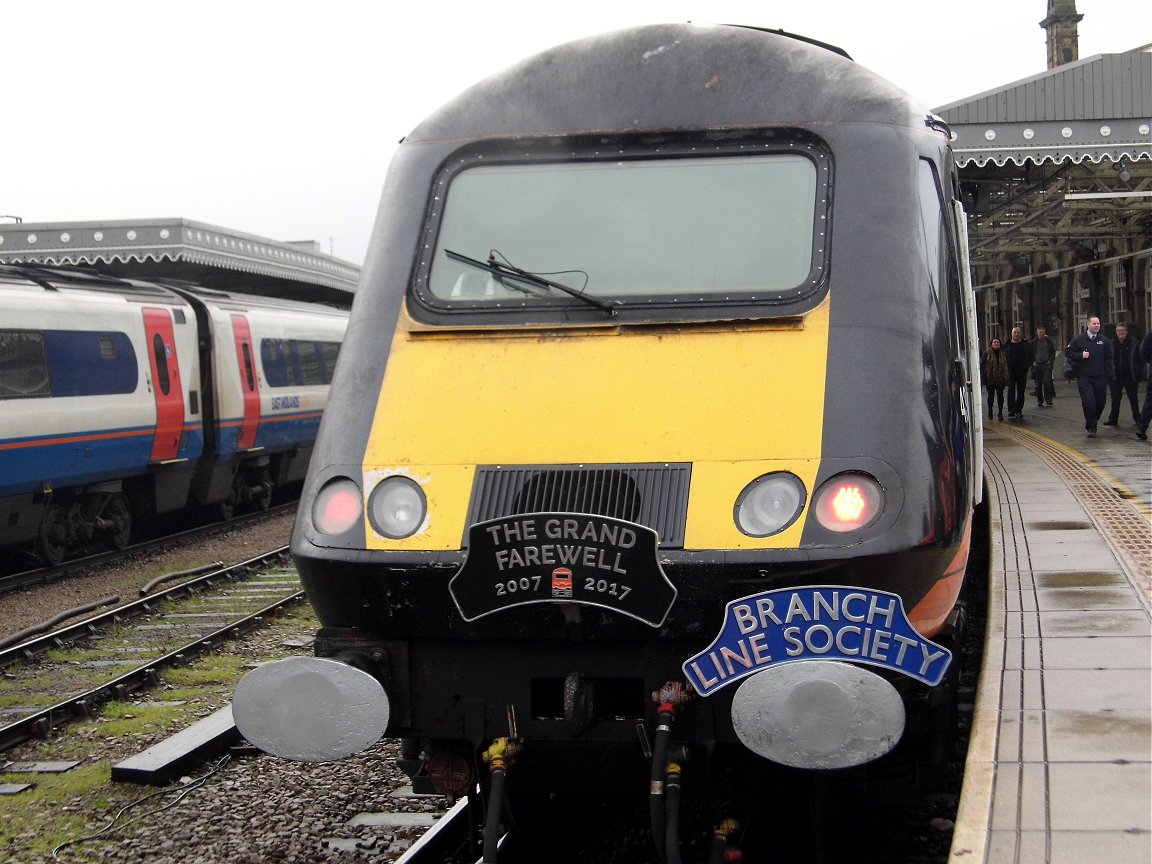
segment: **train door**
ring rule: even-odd
[[[152,380],[152,388],[157,410],[156,429],[150,459],[155,462],[177,458],[185,414],[179,365],[175,345],[172,319],[169,310],[160,308],[144,308],[143,312]]]
[[[233,332],[239,369],[241,390],[243,397],[243,416],[237,449],[243,451],[255,446],[260,415],[260,395],[250,328],[245,316],[238,314],[232,314]]]

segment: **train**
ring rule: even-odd
[[[948,127],[905,92],[825,42],[772,29],[680,23],[624,29],[554,47],[475,85],[428,117],[401,144],[391,163],[369,254],[293,531],[290,549],[320,623],[313,656],[280,660],[252,670],[236,687],[233,714],[248,741],[280,757],[316,761],[357,753],[386,735],[401,740],[402,761],[418,788],[479,797],[489,826],[558,793],[637,794],[650,802],[653,843],[672,861],[670,796],[725,803],[737,822],[798,788],[791,778],[866,773],[907,758],[943,760],[952,735],[965,582],[982,474],[978,356],[964,217]]]
[[[302,483],[349,316],[344,308],[210,288],[185,280],[124,278],[89,269],[0,264],[0,499],[0,546],[10,560],[35,559],[50,566],[89,548],[128,546],[138,524],[198,508],[228,520],[239,511],[269,508],[276,490]]]

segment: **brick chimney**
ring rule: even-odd
[[[1077,24],[1084,16],[1077,13],[1075,0],[1047,0],[1047,16],[1040,24],[1047,32],[1047,68],[1052,69],[1078,59],[1078,39]]]

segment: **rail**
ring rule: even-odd
[[[285,607],[303,600],[304,591],[296,591],[252,613],[235,620],[205,635],[199,635],[193,640],[110,680],[69,697],[0,728],[0,752],[9,749],[34,737],[45,737],[58,726],[77,716],[87,716],[97,705],[114,698],[122,698],[156,680],[159,670],[183,663],[209,650],[222,641],[253,629]],[[87,619],[55,633],[50,633],[0,651],[0,665],[31,657],[37,653],[96,632],[105,624],[114,623],[150,611],[162,598],[174,598],[224,579],[233,579],[279,560],[286,556],[287,546],[171,588],[159,593]]]

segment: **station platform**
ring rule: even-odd
[[[991,524],[988,620],[984,661],[977,694],[962,795],[949,860],[950,864],[1148,864],[1152,857],[1152,503],[1152,445],[1135,437],[1130,409],[1121,410],[1118,427],[1099,426],[1096,438],[1087,438],[1075,382],[1060,382],[1053,407],[1040,407],[1029,397],[1021,421],[984,421],[986,500]]]

